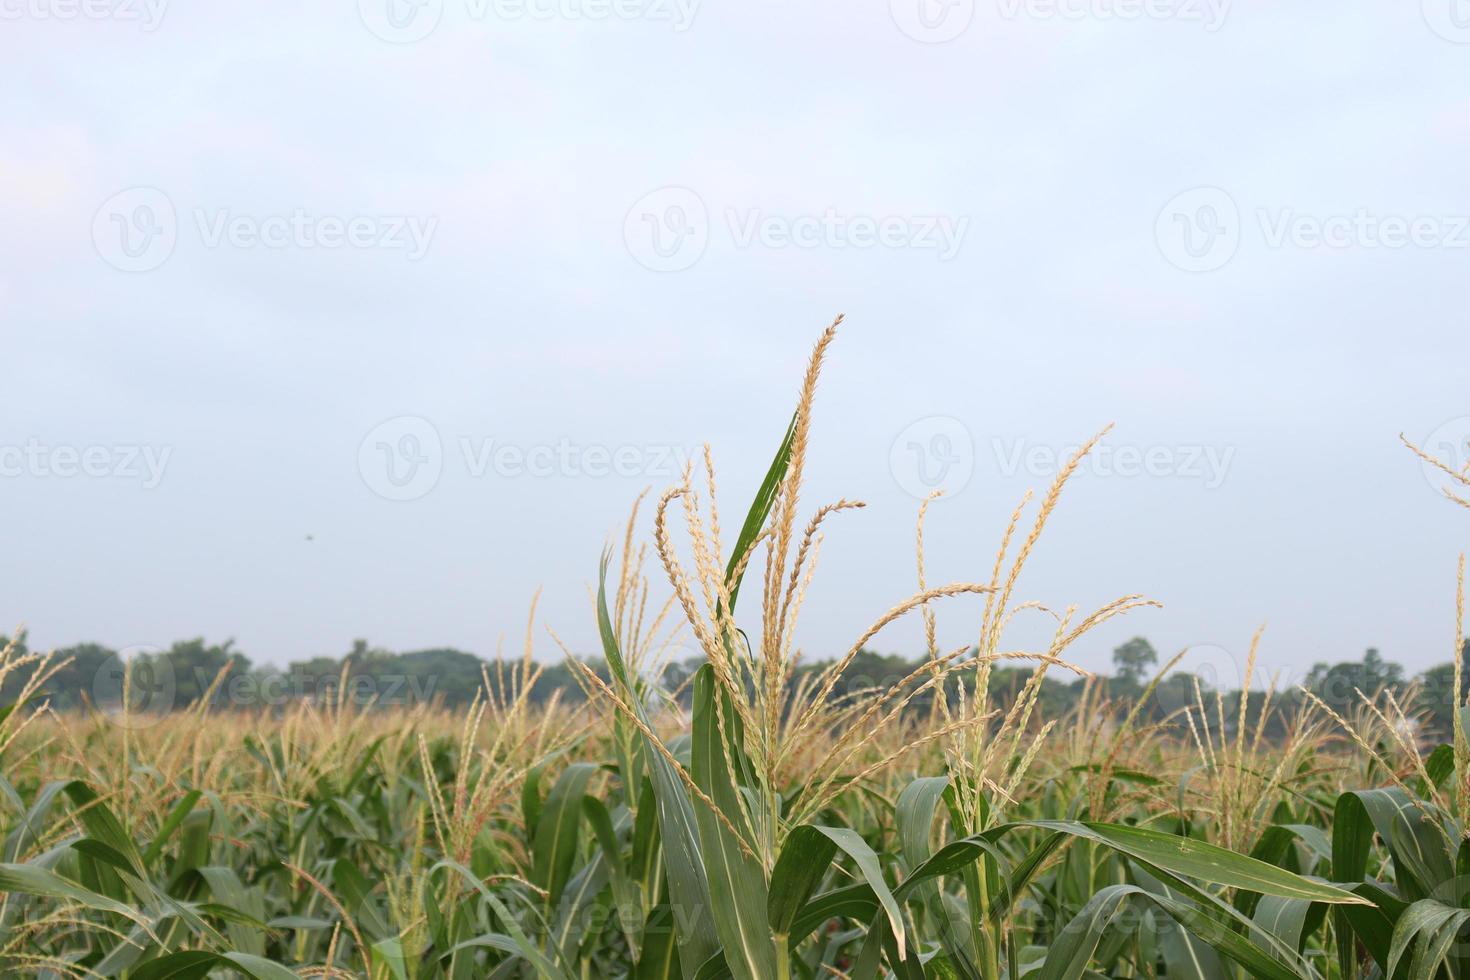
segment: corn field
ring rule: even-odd
[[[0,975],[48,977],[462,980],[497,978],[692,980],[1192,978],[1470,978],[1470,752],[1458,703],[1451,744],[1424,745],[1414,732],[1414,703],[1369,690],[1347,714],[1310,700],[1278,708],[1273,690],[1247,691],[1235,707],[1207,690],[1160,722],[1098,693],[1060,717],[1044,717],[1037,696],[1048,673],[1083,675],[1069,651],[1095,627],[1153,602],[1131,593],[1091,610],[1025,598],[1017,584],[1090,441],[1040,494],[997,523],[997,550],[968,581],[934,582],[925,571],[921,506],[913,587],[823,669],[802,671],[796,630],[828,525],[862,504],[844,499],[810,508],[800,501],[818,379],[836,323],[821,336],[801,380],[795,410],[754,501],[730,518],[718,499],[713,456],[641,507],[601,560],[593,605],[605,671],[571,655],[587,699],[534,705],[527,694],[559,639],[531,615],[523,655],[488,665],[484,696],[465,712],[300,700],[279,711],[211,711],[208,704],[156,718],[131,711],[51,712],[44,697],[50,657],[6,649],[0,676],[28,676],[22,695],[0,715]],[[883,628],[905,616],[921,620],[929,656],[913,676],[881,689],[850,689],[843,669]],[[697,644],[704,660],[685,692],[664,689],[661,668],[675,643]],[[1044,618],[1051,640],[1040,648],[1007,639],[1017,618]],[[1458,606],[1446,604],[1444,634],[1459,659],[1464,642],[1462,558]],[[1019,693],[992,694],[992,672],[1024,664],[1031,673]],[[939,617],[970,618],[963,647],[939,648]],[[1447,498],[1465,507],[1470,474],[1443,467]],[[1284,714],[1284,737],[1267,736],[1264,720]]]

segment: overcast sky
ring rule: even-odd
[[[595,637],[587,596],[602,546],[641,487],[663,488],[705,440],[714,446],[732,527],[781,437],[810,345],[837,311],[848,315],[820,388],[806,504],[857,497],[870,507],[833,520],[798,638],[808,656],[832,656],[914,586],[913,526],[919,495],[942,486],[928,534],[931,580],[984,580],[1007,517],[1026,488],[1044,489],[1065,452],[1111,420],[1117,428],[1067,492],[1018,592],[1061,609],[1142,591],[1166,604],[1095,633],[1075,652],[1091,668],[1132,634],[1227,665],[1265,622],[1264,662],[1290,672],[1375,647],[1418,670],[1452,653],[1455,556],[1470,543],[1470,515],[1441,498],[1397,433],[1448,449],[1470,438],[1466,273],[1470,259],[1470,13],[1449,3],[967,0],[421,0],[164,4],[162,0],[0,0],[0,503],[0,626],[28,625],[34,645],[162,646],[184,636],[231,637],[258,663],[345,652],[354,636],[393,649],[517,646],[532,593],[543,586],[542,618],[582,651]],[[972,639],[980,604],[957,598],[939,610],[942,644]],[[881,635],[877,649],[914,654],[921,644],[917,622]]]

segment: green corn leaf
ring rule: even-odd
[[[142,862],[145,868],[151,869],[158,858],[164,845],[190,814],[203,794],[198,790],[192,790],[187,793],[175,804],[154,838],[142,854]]]
[[[1114,824],[1055,821],[1019,821],[1018,825],[1044,828],[1094,841],[1168,871],[1195,879],[1266,895],[1302,899],[1336,905],[1365,904],[1365,899],[1335,886],[1310,880],[1277,867],[1205,842],[1136,827]]]
[[[863,879],[873,891],[886,918],[896,947],[899,961],[906,959],[906,930],[899,905],[883,877],[878,857],[860,835],[851,829],[840,828],[816,827],[815,829],[826,836],[852,859]]]
[[[768,980],[776,975],[776,957],[787,955],[784,949],[778,953],[768,922],[768,895],[763,870],[753,855],[707,805],[700,804],[695,810],[715,927],[731,972],[737,980]],[[719,688],[710,665],[704,664],[695,675],[691,774],[696,785],[707,795],[736,829],[747,823],[728,760],[741,754],[739,720],[727,694]],[[724,733],[721,728],[717,699],[723,699]]]
[[[1445,839],[1407,795],[1397,788],[1346,792],[1337,798],[1332,821],[1332,877],[1339,882],[1361,882],[1366,878],[1376,833],[1386,843],[1392,856],[1396,890],[1401,900],[1411,901],[1429,897],[1436,883],[1453,877],[1453,864],[1447,853]],[[1334,910],[1335,930],[1343,936],[1358,932],[1380,966],[1391,975],[1395,972],[1387,967],[1391,953],[1376,934],[1386,925],[1382,914],[1354,914],[1348,909]],[[1337,943],[1338,969],[1345,977],[1356,973],[1355,952],[1349,943]]]
[[[1177,976],[1183,980],[1230,980],[1230,974],[1217,951],[1187,930],[1166,925],[1161,931],[1157,926],[1153,930],[1157,940],[1156,956],[1163,959],[1170,980]],[[1182,893],[1155,877],[1141,866],[1135,866],[1129,870],[1137,885],[1151,894],[1177,900],[1185,900]],[[1140,933],[1140,954],[1146,957],[1151,954],[1144,948],[1147,931]],[[1145,926],[1153,926],[1155,921],[1151,918],[1144,922]]]
[[[1342,926],[1338,929],[1341,935],[1355,937],[1368,951],[1381,970],[1386,970],[1389,958],[1395,924],[1409,905],[1375,884],[1365,882],[1353,888],[1354,892],[1371,901],[1371,905],[1340,908]],[[1408,963],[1401,963],[1399,969],[1392,974],[1393,980],[1408,980]],[[1350,943],[1340,943],[1339,948],[1346,946]]]
[[[1252,920],[1258,929],[1271,935],[1293,948],[1300,949],[1304,940],[1309,914],[1313,904],[1304,900],[1262,895],[1253,913]]]
[[[644,735],[645,755],[654,793],[671,905],[681,911],[675,918],[682,975],[691,980],[700,965],[712,957],[720,948],[710,909],[709,889],[692,800],[681,778],[671,762]],[[607,664],[614,684],[646,726],[649,720],[632,678],[628,676],[607,607],[606,582],[609,555],[605,551],[600,567],[597,600],[599,628]]]
[[[73,849],[94,859],[109,865],[118,870],[131,873],[133,869],[127,857],[123,855],[107,844],[94,838],[86,837],[75,841],[70,845]]]
[[[729,980],[732,974],[723,951],[719,951],[700,965],[694,974],[693,980]]]
[[[179,951],[149,961],[130,972],[129,980],[194,980],[205,976],[213,969],[225,969],[237,971],[254,980],[299,980],[298,973],[260,957],[236,952],[218,953],[203,951]]]
[[[788,834],[771,875],[767,905],[767,918],[771,931],[778,936],[792,936],[793,924],[829,868],[837,848],[836,843],[814,826],[804,825],[792,829]]]
[[[120,915],[147,929],[150,923],[139,911],[122,902],[88,889],[49,870],[32,864],[0,864],[0,892],[12,892],[75,902],[88,908]]]
[[[929,858],[932,852],[930,841],[935,815],[949,785],[948,776],[920,777],[910,782],[900,794],[895,809],[895,821],[899,836],[900,852],[907,869],[916,868]],[[957,929],[937,882],[927,881],[918,885],[917,894],[931,920],[937,924],[942,946],[946,954],[943,968],[961,980],[979,980],[980,974],[975,964],[976,954],[967,923],[960,917],[961,927]],[[1005,896],[997,896],[997,902]]]
[[[1449,948],[1454,942],[1460,930],[1470,918],[1470,910],[1449,906],[1437,901],[1427,899],[1412,903],[1400,916],[1393,930],[1386,973],[1393,974],[1412,943],[1415,948],[1409,963],[1410,975],[1416,977],[1434,977],[1447,958]]]
[[[634,980],[672,980],[680,975],[673,911],[664,903],[653,908],[647,917],[642,932],[643,941],[634,975]]]
[[[392,980],[408,980],[408,967],[401,941],[397,936],[375,942],[370,948],[372,961],[375,966],[374,975],[378,974],[378,967],[385,969]]]
[[[583,798],[583,811],[600,849],[607,868],[617,909],[618,923],[631,948],[637,948],[636,920],[641,913],[636,885],[623,859],[617,832],[605,804],[594,796],[588,795]]]
[[[541,793],[541,782],[546,764],[542,762],[529,770],[521,787],[521,804],[523,825],[528,839],[533,838],[544,804]]]
[[[1333,815],[1333,879],[1344,883],[1364,880],[1375,833],[1387,844],[1394,861],[1394,879],[1399,893],[1410,900],[1430,897],[1439,883],[1452,879],[1456,872],[1445,832],[1430,820],[1421,801],[1411,800],[1403,790],[1395,788],[1347,792],[1339,796]]]
[[[1192,904],[1159,894],[1152,894],[1135,885],[1112,885],[1099,890],[1050,944],[1043,967],[1036,980],[1080,980],[1105,930],[1131,901],[1145,901],[1161,909],[1187,930],[1248,970],[1255,980],[1309,980],[1311,974],[1288,967],[1247,939]]]
[[[548,892],[548,904],[555,907],[571,873],[580,843],[583,802],[589,780],[599,769],[595,764],[583,762],[569,765],[554,784],[539,819],[533,842],[534,863],[531,881]]]
[[[560,950],[565,963],[575,962],[579,950],[593,927],[602,925],[602,914],[587,914],[598,911],[595,905],[608,887],[609,875],[606,859],[601,853],[597,853],[571,877],[556,908],[558,914],[551,941]]]
[[[118,819],[94,791],[82,781],[78,780],[67,784],[64,790],[78,811],[78,817],[90,836],[102,842],[124,858],[131,873],[140,879],[146,878],[143,859],[131,837]]]
[[[356,864],[343,857],[332,864],[332,881],[337,896],[362,931],[374,941],[396,935],[396,931],[392,929],[384,919],[372,895],[373,887]]]
[[[255,980],[299,980],[298,973],[258,956],[237,952],[229,952],[220,955],[220,965],[234,969]]]
[[[504,904],[473,871],[454,861],[445,860],[437,863],[429,869],[430,876],[445,870],[454,872],[482,898],[505,928],[504,938],[510,940],[506,946],[496,945],[501,939],[482,936],[471,942],[504,950],[525,959],[536,971],[540,980],[572,980],[571,975],[550,959],[525,932]],[[502,934],[490,934],[498,938]]]
[[[789,466],[797,421],[794,413],[782,442],[775,455],[748,511],[727,566],[726,581],[730,598],[730,608],[733,613],[738,596],[743,574],[738,574],[740,561],[764,526]]]
[[[45,818],[56,798],[64,792],[67,782],[58,780],[46,784],[38,791],[34,800],[19,824],[6,838],[3,858],[9,862],[18,862],[23,855],[40,840],[45,829]]]
[[[129,980],[198,980],[220,965],[219,954],[208,951],[182,951],[167,954],[139,965],[129,972]]]
[[[1130,897],[1138,891],[1133,885],[1112,885],[1097,892],[1057,935],[1050,944],[1038,980],[1079,980],[1090,961],[1104,931],[1126,905]]]

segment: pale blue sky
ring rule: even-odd
[[[357,635],[391,648],[517,644],[530,595],[544,585],[543,619],[584,650],[593,637],[586,596],[601,546],[641,487],[670,483],[673,459],[713,442],[731,515],[742,509],[785,424],[808,347],[836,311],[848,313],[821,388],[807,502],[860,497],[871,506],[833,522],[799,636],[809,656],[830,655],[913,587],[914,495],[928,477],[957,490],[931,511],[930,578],[984,579],[1006,517],[1025,488],[1045,489],[1055,454],[1115,420],[1108,453],[1070,488],[1019,592],[1058,607],[1143,591],[1167,604],[1089,638],[1079,658],[1102,668],[1113,644],[1141,632],[1166,652],[1199,643],[1238,657],[1258,623],[1269,623],[1262,660],[1291,671],[1373,646],[1417,669],[1450,656],[1456,555],[1470,542],[1468,515],[1437,497],[1397,437],[1470,438],[1465,285],[1470,249],[1470,20],[1447,3],[1275,3],[873,0],[844,3],[444,0],[388,9],[384,0],[218,6],[122,0],[0,0],[0,327],[6,366],[0,421],[0,626],[27,623],[38,646],[95,640],[119,647],[231,636],[260,662],[342,652]],[[979,606],[958,599],[940,611],[941,642],[971,638]],[[918,623],[881,636],[879,649],[916,652]]]

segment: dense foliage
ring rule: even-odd
[[[88,708],[115,711],[121,700],[123,664],[131,662],[139,689],[133,702],[154,712],[192,709],[210,686],[213,710],[278,710],[300,701],[329,704],[344,699],[379,710],[428,704],[458,710],[497,691],[486,660],[453,647],[394,653],[358,640],[340,657],[322,656],[289,664],[284,670],[256,665],[230,641],[215,645],[197,637],[160,650],[122,652],[93,642],[55,650],[51,658],[54,669],[40,692],[55,710],[68,711]],[[1454,664],[1449,661],[1414,676],[1370,647],[1360,660],[1316,664],[1302,681],[1302,689],[1342,713],[1358,704],[1357,692],[1389,692],[1418,706],[1417,718],[1426,737],[1450,738]],[[1037,702],[1047,717],[1060,717],[1073,710],[1104,682],[1103,693],[1116,704],[1130,705],[1149,684],[1158,654],[1146,638],[1135,637],[1113,651],[1113,677],[1042,678]],[[849,660],[831,697],[837,700],[859,690],[891,687],[917,675],[925,660],[861,649]],[[1196,683],[1213,698],[1218,679],[1175,669],[1141,708],[1144,721],[1161,721],[1193,698]],[[576,667],[550,662],[537,675],[527,698],[542,706],[554,696],[565,703],[585,698]],[[691,681],[703,661],[702,656],[668,661],[662,668],[661,683],[687,710],[692,699]],[[1000,667],[992,672],[991,689],[996,698],[1016,697],[1032,678],[1029,669]],[[1267,734],[1277,739],[1285,735],[1284,720],[1306,699],[1302,690],[1283,690],[1276,701],[1279,710],[1267,720]],[[35,662],[7,676],[0,704],[11,704],[39,667]],[[831,659],[798,664],[794,680],[832,666]],[[1241,691],[1228,688],[1221,691],[1230,710],[1240,705]],[[604,664],[583,657],[585,666],[608,678]],[[932,704],[931,689],[915,696],[918,707]],[[22,637],[15,644],[16,657],[29,653]],[[223,668],[225,680],[212,685]]]

